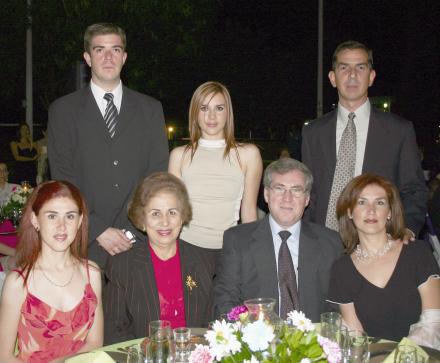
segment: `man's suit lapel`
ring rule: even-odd
[[[305,312],[307,311],[307,304],[313,297],[313,290],[312,286],[317,283],[316,278],[319,265],[319,259],[318,257],[320,253],[319,246],[316,242],[318,237],[316,236],[314,231],[310,227],[310,226],[306,221],[302,221],[301,224],[298,259],[298,289],[300,305],[300,309]]]
[[[258,275],[261,279],[260,284],[264,287],[263,291],[267,292],[267,296],[260,296],[263,297],[268,297],[275,298],[277,302],[276,304],[275,311],[278,312],[278,302],[279,298],[278,287],[278,277],[274,249],[272,233],[269,222],[268,215],[265,218],[261,220],[259,225],[252,235],[254,240],[250,247],[250,252],[253,256],[255,262],[255,266],[258,271]]]
[[[145,240],[147,236],[142,236],[142,239],[138,238],[141,237],[136,232],[137,242],[141,244],[140,248],[137,248],[131,264],[130,269],[134,272],[135,276],[134,281],[136,281],[135,287],[138,289],[138,292],[141,296],[141,301],[145,301],[145,307],[142,309],[146,316],[146,321],[152,321],[160,319],[160,305],[155,278],[153,264],[152,265],[148,244]],[[133,291],[128,293],[136,294],[137,292]]]
[[[133,121],[133,115],[141,114],[141,112],[135,109],[137,107],[132,97],[130,97],[130,90],[123,86],[123,90],[121,106],[117,121],[114,138],[115,140],[125,133],[125,132],[129,126]]]
[[[383,157],[384,150],[383,146],[388,144],[392,137],[386,125],[386,122],[382,121],[383,114],[372,106],[371,107],[370,115],[367,138],[364,157],[362,171],[364,173],[370,170],[375,170],[375,163]]]
[[[320,165],[327,168],[333,180],[333,176],[336,164],[336,134],[337,114],[336,110],[326,115],[327,119],[322,125],[323,128],[322,137],[319,141],[322,146],[323,154],[322,152],[322,157],[325,161]]]

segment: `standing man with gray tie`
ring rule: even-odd
[[[415,134],[412,123],[394,114],[381,112],[375,109],[368,100],[368,89],[374,82],[376,75],[373,65],[372,51],[364,44],[354,41],[347,41],[340,44],[333,53],[332,69],[329,73],[330,82],[338,91],[339,101],[337,109],[304,126],[302,137],[302,161],[310,168],[315,180],[311,194],[310,204],[304,218],[337,231],[335,208],[336,202],[343,188],[353,177],[366,172],[377,174],[389,179],[398,187],[404,207],[407,226],[417,235],[423,226],[427,205],[428,192],[424,179],[418,154]]]
[[[58,99],[49,107],[48,139],[48,154],[52,179],[68,180],[78,187],[86,198],[89,211],[89,258],[104,267],[108,255],[115,255],[130,248],[130,242],[121,229],[127,222],[127,205],[131,195],[138,182],[155,171],[166,171],[168,162],[168,150],[162,106],[160,102],[152,98],[129,89],[121,84],[120,73],[127,58],[126,47],[126,36],[124,30],[114,24],[98,23],[88,27],[84,36],[84,59],[91,68],[91,81],[88,86]]]

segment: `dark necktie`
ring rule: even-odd
[[[107,102],[107,104],[104,116],[104,120],[107,126],[110,135],[113,139],[113,137],[115,133],[115,129],[117,122],[118,111],[113,101],[113,97],[114,97],[112,93],[105,93],[104,98]]]
[[[338,231],[338,222],[336,216],[336,203],[343,189],[354,176],[356,157],[356,127],[354,123],[355,113],[351,111],[348,116],[348,121],[341,138],[337,156],[336,165],[333,180],[326,217],[326,227]]]
[[[293,310],[299,310],[299,302],[295,271],[291,255],[287,244],[287,240],[291,234],[289,231],[284,230],[279,232],[282,241],[278,257],[278,280],[280,292],[280,316],[284,321],[287,317],[287,313]]]

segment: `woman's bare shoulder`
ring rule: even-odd
[[[20,273],[14,270],[8,273],[5,280],[3,288],[4,293],[8,292],[10,294],[17,297],[21,295],[24,295],[26,291],[25,287],[23,283],[23,278],[20,274]]]
[[[250,143],[244,143],[239,145],[238,146],[238,150],[241,158],[245,160],[250,160],[254,161],[256,157],[261,159],[261,156],[259,148],[254,144]]]

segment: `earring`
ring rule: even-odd
[[[146,232],[146,228],[144,224],[143,226],[143,230],[141,231]]]
[[[35,229],[38,233],[40,229],[39,226],[36,226]]]
[[[391,216],[388,216],[387,219],[388,221],[391,220]]]

